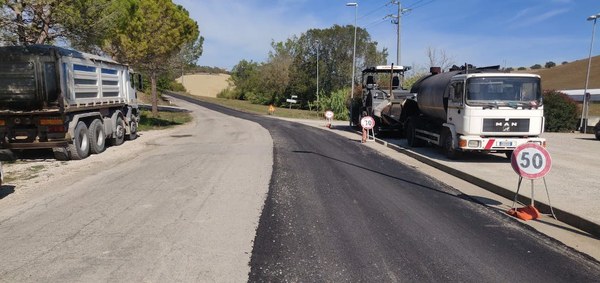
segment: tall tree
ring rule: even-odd
[[[185,71],[196,67],[196,62],[203,53],[203,47],[204,37],[200,36],[194,41],[183,44],[183,45],[177,55],[173,57],[171,61],[172,69],[178,70],[182,71],[181,72],[182,83],[184,74],[185,76]]]
[[[130,13],[136,6],[136,0],[62,0],[58,6],[57,12],[55,17],[63,28],[61,35],[70,41],[71,46],[79,50],[96,53],[100,53],[104,42],[116,32],[118,27],[128,23]]]
[[[324,29],[311,29],[301,35],[298,41],[301,46],[301,50],[297,55],[294,63],[302,75],[293,77],[306,79],[310,84],[308,87],[308,92],[301,94],[307,96],[307,100],[314,100],[316,95],[316,57],[317,47],[319,50],[319,89],[328,94],[340,89],[349,87],[352,79],[352,72],[354,33],[354,26],[350,25],[343,26],[335,25],[330,28]],[[369,66],[377,65],[386,63],[388,54],[384,47],[380,52],[377,48],[378,43],[372,40],[367,30],[359,27],[356,34],[356,69],[357,83],[360,75],[360,71]],[[316,41],[320,41],[317,46]]]
[[[54,41],[60,34],[62,28],[58,27],[53,19],[59,0],[3,0],[1,8],[0,27],[2,31],[2,41],[13,45],[20,44],[40,44]]]
[[[442,49],[438,49],[431,46],[427,48],[427,56],[429,60],[429,67],[441,67],[443,71],[444,70],[448,70],[454,63],[452,58],[448,55],[447,55],[446,51]]]
[[[0,42],[12,45],[47,44],[52,44],[59,40],[71,43],[72,46],[81,50],[98,53],[102,41],[114,32],[116,25],[125,22],[134,0],[0,0]]]
[[[152,92],[152,112],[155,117],[158,113],[158,96],[156,90],[157,75],[169,68],[168,61],[180,51],[185,44],[194,42],[198,39],[199,31],[197,23],[190,18],[188,11],[179,5],[175,5],[171,0],[140,0],[128,23],[118,28],[117,33],[110,41],[106,50],[120,61],[125,62],[147,73],[150,77]]]

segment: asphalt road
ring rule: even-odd
[[[362,145],[355,139],[342,138],[328,131],[272,118],[241,113],[200,102],[203,107],[221,112],[225,115],[192,106],[198,119],[191,125],[180,128],[171,135],[142,140],[150,149],[136,154],[126,153],[117,165],[91,158],[77,164],[85,165],[68,179],[54,182],[18,201],[20,190],[0,201],[0,281],[63,282],[111,281],[130,282],[235,282],[250,281],[335,282],[454,281],[477,282],[597,282],[600,277],[600,264],[494,210],[475,202],[455,189]]]
[[[268,131],[256,124],[191,105],[183,105],[194,111],[195,121],[161,135],[143,132],[140,138],[80,161],[73,161],[49,170],[54,172],[51,180],[27,188],[17,186],[14,193],[0,199],[0,282],[242,282],[247,280],[253,242],[260,215],[267,193],[272,170],[272,142]],[[68,171],[60,174],[52,170]]]
[[[284,282],[395,282],[399,281],[532,282],[597,282],[600,277],[600,263],[519,223],[505,214],[487,207],[432,178],[360,144],[357,139],[346,139],[325,130],[281,120],[238,113],[205,104],[210,108],[257,122],[270,131],[274,146],[274,165],[268,196],[261,217],[253,249],[249,281]]]

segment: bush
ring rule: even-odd
[[[347,88],[333,92],[329,97],[322,97],[320,101],[320,109],[324,111],[329,110],[334,111],[334,118],[337,120],[349,120],[349,111],[346,102],[348,98],[348,94],[351,91]]]
[[[169,85],[169,90],[177,92],[186,92],[186,90],[184,86],[179,82],[175,81],[171,81]]]
[[[243,100],[244,98],[244,96],[240,93],[238,89],[230,87],[227,87],[227,88],[219,92],[217,95],[218,98],[230,99],[239,100]]]
[[[553,90],[544,91],[543,99],[545,122],[545,131],[550,132],[561,132],[575,130],[577,123],[577,105],[567,94]]]
[[[543,67],[539,64],[536,64],[530,67],[530,68],[534,70],[540,69]]]

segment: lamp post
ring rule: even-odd
[[[582,114],[580,124],[580,132],[582,127],[585,134],[587,131],[587,120],[586,121],[586,125],[584,125],[584,118],[587,119],[589,101],[587,94],[588,87],[589,83],[589,77],[591,66],[591,61],[592,57],[591,57],[593,46],[595,30],[596,20],[600,17],[600,13],[591,16],[586,19],[589,21],[593,20],[592,34],[588,59],[588,65],[587,70],[585,87],[583,95],[583,101]]]
[[[320,41],[318,40],[316,40],[317,48],[316,52],[317,57],[316,68],[316,86],[317,104],[317,114],[318,116],[319,106],[319,57]]]
[[[354,36],[353,53],[352,74],[351,94],[350,115],[350,126],[353,126],[353,106],[354,88],[355,72],[356,50],[356,44],[357,22],[357,13],[358,3],[354,2],[350,2],[352,3],[347,3],[346,6],[348,6],[355,7]]]

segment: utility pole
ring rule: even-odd
[[[317,116],[319,112],[319,54],[320,44],[320,40],[316,40],[317,48],[316,53],[317,58],[316,65],[316,86],[317,104]]]
[[[397,25],[397,52],[396,65],[399,66],[401,65],[401,16],[406,12],[410,11],[410,9],[403,9],[400,0],[394,0],[390,3],[398,6],[397,15],[395,16],[389,15],[396,20],[392,20],[392,23]]]

